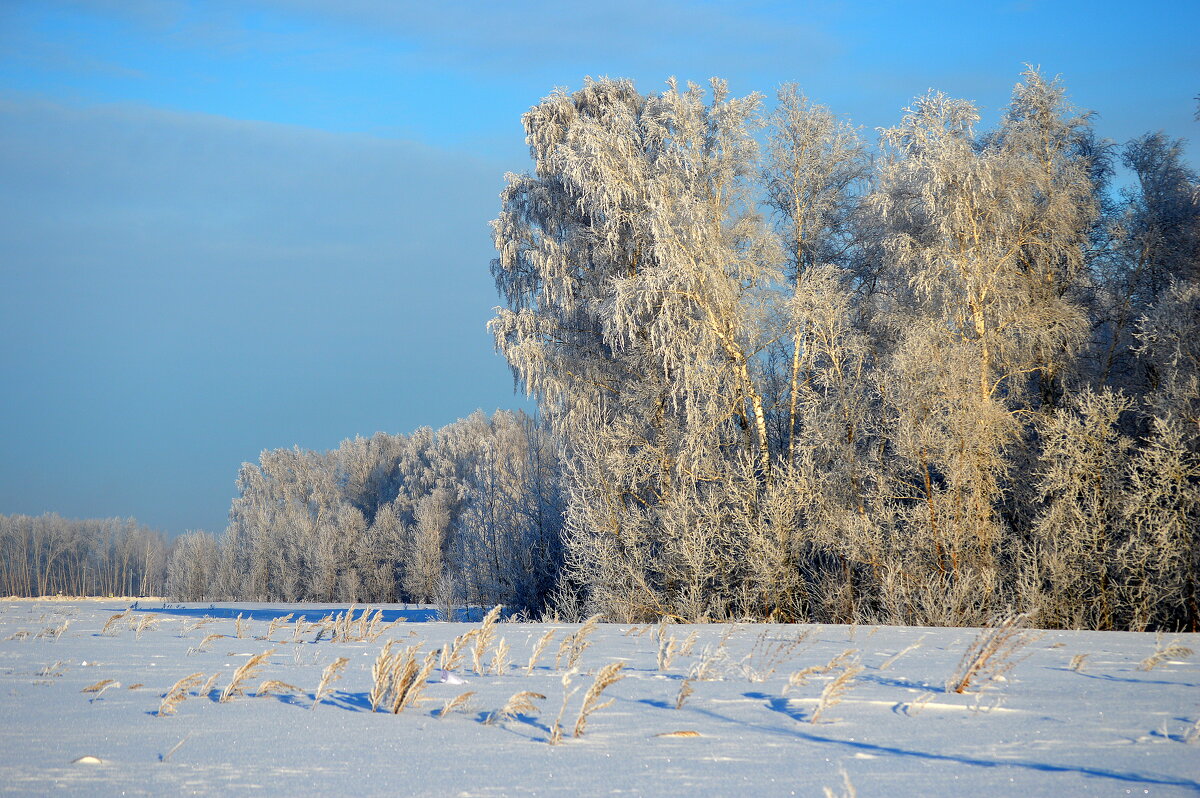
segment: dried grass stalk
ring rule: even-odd
[[[54,626],[47,626],[34,637],[36,638],[52,638],[57,641],[72,623],[72,619],[64,619],[61,624]]]
[[[198,697],[208,697],[215,687],[216,682],[222,672],[218,671],[211,675],[197,694]]]
[[[456,637],[449,647],[444,647],[442,650],[440,667],[444,670],[449,671],[457,670],[462,664],[469,643],[479,634],[480,630],[476,627]]]
[[[343,657],[339,657],[323,670],[322,677],[314,694],[314,698],[311,709],[315,710],[316,706],[320,704],[323,699],[328,693],[330,686],[335,682],[342,677],[345,668],[350,659]]]
[[[843,792],[839,793],[835,793],[832,788],[828,787],[823,788],[825,798],[857,798],[857,793],[847,773],[843,767],[840,771],[843,782]]]
[[[678,652],[678,642],[674,636],[669,636],[665,637],[660,636],[657,654],[657,663],[659,671],[666,672],[669,668],[673,659]]]
[[[1182,645],[1175,639],[1164,645],[1160,641],[1156,646],[1156,650],[1152,655],[1141,661],[1137,670],[1149,671],[1171,660],[1187,658],[1193,654],[1193,650]]]
[[[573,732],[573,737],[579,738],[583,733],[589,715],[611,705],[616,699],[610,699],[601,703],[600,698],[605,690],[625,677],[619,673],[624,666],[624,662],[613,662],[604,666],[598,671],[593,683],[585,695]]]
[[[293,638],[292,642],[296,643],[300,643],[300,637],[307,631],[308,625],[306,621],[306,616],[301,615],[297,620],[293,628]]]
[[[398,714],[411,706],[417,706],[422,700],[422,695],[430,675],[437,664],[437,653],[431,651],[426,656],[420,668],[406,667],[402,669],[401,676],[394,681],[392,687],[393,699],[391,709],[394,714]],[[412,649],[414,655],[420,644]]]
[[[491,725],[499,721],[509,720],[519,714],[531,714],[535,715],[541,710],[533,703],[533,699],[544,700],[547,696],[531,691],[521,691],[511,696],[502,708],[490,714],[484,724]]]
[[[219,701],[224,704],[236,696],[244,693],[245,685],[249,680],[255,678],[268,662],[275,649],[271,649],[253,656],[235,671],[230,682],[222,692]]]
[[[1070,670],[1077,672],[1081,671],[1086,660],[1090,655],[1090,653],[1081,653],[1073,656],[1070,662]]]
[[[301,688],[279,680],[264,680],[255,691],[255,697],[262,697],[275,693],[284,692],[303,693]]]
[[[441,720],[451,712],[466,705],[471,697],[475,695],[475,691],[467,691],[452,698],[446,702],[438,712],[437,717]]]
[[[962,694],[974,685],[981,690],[996,682],[1026,657],[1017,655],[1021,650],[1038,639],[1040,635],[1030,632],[1027,625],[1029,613],[1009,614],[995,617],[987,628],[983,629],[964,655],[955,673],[946,683],[947,690]]]
[[[553,724],[547,741],[551,745],[556,745],[561,742],[563,730],[562,722],[568,703],[578,689],[572,687],[572,679],[577,672],[573,669],[563,673],[561,680],[563,691],[563,697],[559,712]]]
[[[194,648],[195,651],[200,652],[205,651],[208,644],[218,639],[225,637],[225,635],[218,633],[210,633]]]
[[[104,679],[82,689],[81,692],[86,693],[95,693],[97,697],[111,687],[120,687],[120,683],[112,679]]]
[[[243,638],[244,634],[243,614],[239,613],[235,621],[236,637],[239,639]]]
[[[852,687],[855,678],[865,670],[856,660],[846,665],[838,676],[828,683],[822,691],[819,702],[810,719],[810,723],[818,723],[825,712],[840,703]]]
[[[117,630],[118,622],[130,615],[132,608],[130,607],[122,612],[111,616],[100,630],[99,634],[103,636],[108,634],[110,629],[115,633],[120,630]]]
[[[682,681],[676,700],[675,707],[677,710],[682,708],[687,699],[693,694],[693,680],[689,678]]]
[[[536,643],[531,653],[525,672],[527,676],[532,675],[534,669],[537,661],[555,634],[555,630],[551,628],[547,630],[539,639]]]
[[[833,658],[825,665],[812,666],[793,673],[789,676],[788,683],[783,690],[785,694],[789,689],[804,685],[809,677],[828,673],[842,667],[852,659],[859,650],[851,648],[845,650]]]
[[[925,637],[922,638],[893,655],[880,664],[879,670],[886,670],[893,664],[902,657],[920,647]]]
[[[201,682],[205,676],[201,671],[184,677],[177,681],[164,695],[157,713],[159,717],[175,713],[177,705],[186,699],[188,690]]]
[[[141,637],[144,631],[151,629],[159,622],[159,619],[149,615],[143,615],[136,626],[135,635],[135,639],[140,640]]]
[[[510,648],[503,636],[497,645],[492,659],[491,670],[495,675],[503,675],[509,667],[509,656]]]
[[[395,641],[388,641],[381,650],[373,664],[371,672],[373,681],[369,696],[372,712],[376,712],[390,688],[390,672],[394,665],[392,651]]]
[[[583,653],[590,645],[588,638],[596,629],[603,614],[597,614],[588,618],[575,633],[565,638],[557,651],[555,661],[555,670],[560,669],[560,664],[565,655],[567,669],[575,669]]]
[[[486,614],[476,636],[472,650],[473,665],[475,673],[481,675],[486,672],[485,660],[487,652],[495,637],[495,627],[503,605],[497,605]]]
[[[278,629],[286,625],[292,618],[295,613],[290,613],[285,616],[273,618],[270,622],[264,639],[269,640]]]

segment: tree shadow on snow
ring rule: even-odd
[[[165,603],[160,606],[141,606],[135,603],[132,609],[136,612],[150,613],[183,617],[203,618],[236,619],[240,614],[245,621],[269,622],[290,615],[295,619],[304,616],[308,622],[314,622],[324,617],[343,615],[351,609],[351,605],[313,606],[285,605],[272,607],[247,607],[243,605],[223,606],[219,604],[179,604]],[[367,609],[373,616],[377,609],[382,611],[381,622],[388,623],[402,620],[412,623],[440,621],[438,609],[423,607],[377,607],[370,605],[353,605],[356,619]],[[473,621],[482,614],[477,610],[456,611],[456,621]]]
[[[1071,773],[1128,783],[1181,787],[1200,792],[1200,783],[1191,779],[1143,773],[1115,771],[1097,767],[1065,765],[1025,760],[999,759],[987,759],[959,754],[949,754],[911,749],[856,740],[847,740],[830,737],[797,728],[791,731],[792,736],[811,742],[842,747],[881,756],[899,756],[934,761],[943,761],[979,767],[992,768],[1012,767],[1048,773]],[[805,713],[788,705],[787,699],[760,693],[745,693],[746,697],[765,700],[768,708],[799,722],[805,722]],[[711,716],[720,717],[717,713],[705,712]]]

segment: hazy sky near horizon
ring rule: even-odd
[[[519,115],[556,87],[578,88],[586,75],[634,78],[643,91],[659,90],[668,76],[697,81],[722,75],[735,93],[769,92],[787,80],[868,130],[898,122],[902,107],[931,87],[973,100],[993,122],[1027,62],[1062,77],[1075,104],[1095,111],[1098,133],[1119,142],[1152,129],[1195,140],[1200,130],[1193,118],[1200,86],[1200,12],[1194,2],[665,2],[409,2],[405,0],[5,0],[0,15],[0,513],[129,516],[169,532],[223,529],[239,466],[269,447],[330,448],[346,437],[443,425],[478,409],[525,406],[484,327],[497,301],[489,273],[490,230],[505,172],[528,168]],[[1200,162],[1195,141],[1186,149],[1193,167]]]

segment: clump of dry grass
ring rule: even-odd
[[[186,699],[188,690],[200,683],[204,676],[200,671],[179,679],[163,696],[157,715],[161,717],[175,713],[176,707]]]
[[[301,615],[296,621],[293,627],[293,634],[292,643],[300,643],[300,637],[307,631],[308,627],[306,620],[306,616]]]
[[[63,675],[63,667],[66,663],[60,660],[45,666],[39,670],[38,675],[42,677],[57,677]]]
[[[502,609],[502,605],[497,605],[485,615],[476,635],[472,649],[472,657],[475,674],[484,674],[486,670],[485,662],[487,653],[495,638],[496,633],[495,626]]]
[[[743,661],[742,670],[745,676],[752,682],[761,682],[771,677],[781,664],[786,661],[811,633],[811,629],[805,629],[797,632],[794,638],[777,640],[770,640],[770,630],[762,632],[757,639],[751,651]]]
[[[827,673],[844,666],[857,654],[857,649],[850,648],[845,650],[831,659],[827,664],[808,667],[789,675],[788,684],[784,689],[785,694],[789,689],[804,685],[809,677]]]
[[[1088,653],[1081,653],[1073,656],[1069,665],[1070,670],[1077,672],[1081,671],[1086,660],[1091,655]]]
[[[716,678],[728,661],[727,646],[729,640],[738,628],[737,624],[728,624],[716,646],[710,645],[705,647],[698,662],[693,665],[689,672],[689,677],[698,681],[708,681]]]
[[[566,666],[568,670],[576,668],[583,653],[590,645],[588,638],[596,629],[603,614],[597,614],[587,618],[576,632],[566,637],[560,645],[555,657],[555,669],[559,671],[563,659],[566,658]]]
[[[225,635],[218,633],[211,633],[204,637],[198,645],[188,650],[188,654],[206,651],[208,644],[218,639],[225,637]]]
[[[809,719],[811,723],[818,723],[825,712],[840,703],[852,687],[854,680],[865,670],[856,659],[845,665],[840,674],[828,683],[822,691],[818,705]]]
[[[314,695],[314,699],[311,707],[314,711],[328,693],[330,686],[335,682],[342,677],[345,668],[349,661],[347,657],[339,657],[323,670],[322,676]]]
[[[555,634],[555,630],[551,628],[546,630],[533,647],[525,672],[527,676],[532,675],[534,669],[537,661]]]
[[[1024,660],[1026,656],[1017,656],[1021,650],[1041,637],[1028,629],[1029,613],[1009,614],[995,617],[990,625],[982,630],[965,653],[956,670],[946,684],[946,690],[961,694],[974,687],[981,691],[998,682],[1017,664]]]
[[[86,693],[94,693],[93,701],[100,697],[105,691],[111,688],[119,688],[121,684],[117,681],[112,679],[104,679],[82,689],[81,692]]]
[[[1163,645],[1161,637],[1156,643],[1156,649],[1154,653],[1140,662],[1137,670],[1144,671],[1149,671],[1171,660],[1187,658],[1195,652],[1191,649],[1179,644],[1178,638]]]
[[[490,714],[484,724],[491,725],[499,721],[509,720],[519,714],[531,714],[535,715],[541,710],[533,703],[533,699],[544,700],[547,696],[531,691],[521,691],[511,696],[502,708]]]
[[[222,692],[219,701],[225,703],[231,700],[236,696],[244,693],[245,685],[249,680],[255,678],[268,662],[275,649],[271,649],[253,656],[245,663],[235,670],[230,682]]]
[[[35,635],[35,638],[53,638],[56,642],[63,635],[72,622],[72,619],[64,619],[60,624],[45,627],[42,631]]]
[[[268,629],[263,639],[268,640],[269,641],[275,632],[280,628],[286,625],[292,618],[295,613],[290,613],[284,616],[274,618],[269,622]]]
[[[103,636],[109,634],[110,630],[115,634],[118,630],[119,622],[129,616],[132,611],[132,607],[125,610],[110,617],[98,633]]]
[[[144,631],[154,628],[160,620],[150,615],[143,615],[135,628],[135,639],[140,640]]]
[[[245,630],[243,619],[243,614],[239,613],[235,620],[236,637],[239,639],[243,639]]]
[[[492,659],[491,672],[497,675],[503,675],[507,669],[509,664],[509,656],[510,648],[503,636],[496,646]]]
[[[600,698],[605,690],[625,677],[619,673],[624,666],[624,662],[613,662],[602,667],[597,673],[592,685],[585,694],[583,702],[573,730],[573,737],[578,738],[583,734],[589,715],[611,705],[616,699],[610,699],[601,703]]]
[[[184,627],[183,632],[189,632],[215,622],[219,619],[207,616],[206,616]]]
[[[277,693],[284,692],[301,693],[304,691],[301,688],[279,680],[264,680],[255,691],[255,697],[262,697]]]
[[[428,679],[437,664],[438,654],[434,650],[428,653],[419,665],[417,661],[417,653],[421,647],[419,643],[393,653],[394,641],[389,641],[380,652],[372,668],[373,684],[370,694],[373,712],[380,706],[385,706],[394,714],[398,714],[408,707],[419,704]]]
[[[451,712],[466,705],[469,701],[471,697],[475,695],[475,691],[467,691],[452,698],[446,702],[438,712],[437,717],[442,720]]]
[[[445,647],[441,650],[441,658],[440,667],[446,671],[455,671],[461,666],[469,645],[479,633],[479,628],[471,629],[456,637],[449,646]]]
[[[682,681],[676,700],[675,707],[677,710],[682,708],[687,699],[693,694],[693,679],[687,678]]]
[[[657,665],[659,671],[666,672],[669,668],[674,658],[679,651],[679,643],[674,636],[659,637],[657,656]]]
[[[556,745],[561,742],[563,730],[562,722],[569,702],[578,689],[572,687],[572,680],[578,671],[572,669],[563,673],[561,680],[563,691],[563,697],[559,712],[553,724],[547,741],[551,745]]]
[[[216,682],[222,672],[218,671],[211,675],[202,688],[198,691],[197,696],[202,698],[210,696],[215,687]]]

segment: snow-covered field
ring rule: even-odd
[[[634,627],[602,623],[555,662],[562,644],[580,625],[498,623],[481,663],[491,672],[476,674],[469,639],[459,668],[432,671],[419,702],[397,713],[371,707],[372,667],[386,642],[395,639],[392,654],[419,643],[415,664],[480,623],[435,623],[432,609],[385,606],[373,622],[318,626],[321,618],[348,608],[312,605],[178,605],[144,601],[101,633],[108,620],[131,605],[121,600],[44,601],[0,599],[0,790],[25,794],[548,795],[756,795],[961,796],[1196,795],[1200,790],[1200,657],[1176,650],[1138,668],[1176,637],[1126,633],[1046,632],[1017,652],[1007,677],[975,676],[984,692],[954,693],[945,687],[979,630],[771,625]],[[621,677],[592,703],[614,702],[589,714],[582,737],[572,736],[580,708],[601,667],[622,662]],[[220,699],[237,668],[264,651],[272,651],[261,670],[224,703]],[[160,715],[164,695],[181,678],[202,673],[171,712]],[[349,661],[313,707],[323,670],[343,656]],[[521,690],[535,707],[502,717],[497,712]],[[555,632],[527,676],[530,654],[547,629]],[[467,702],[440,717],[445,702],[469,691]],[[566,692],[561,742],[550,744]],[[1178,646],[1200,649],[1200,635],[1179,635]],[[259,686],[270,679],[293,685],[258,694]],[[495,653],[503,641],[509,655],[495,674]],[[576,670],[563,685],[572,654],[577,654]],[[820,702],[841,688],[840,703]],[[209,694],[198,695],[216,672]]]

